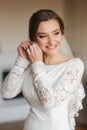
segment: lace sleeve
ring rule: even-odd
[[[34,81],[35,88],[38,95],[40,101],[44,108],[47,109],[51,107],[56,104],[59,104],[64,100],[69,97],[73,97],[73,93],[74,94],[76,89],[79,85],[81,82],[82,75],[83,73],[83,69],[84,67],[82,61],[78,60],[74,61],[76,62],[73,62],[69,65],[68,66],[64,73],[59,81],[55,90],[52,88],[54,88],[51,83],[52,82],[48,82],[48,80],[46,72],[44,65],[44,63],[42,62],[36,62],[32,64],[32,68]]]
[[[83,109],[83,105],[82,102],[85,96],[85,92],[82,84],[82,82],[79,86],[77,93],[76,93],[74,101],[72,103],[71,111],[69,115],[70,127],[71,125],[72,130],[75,130],[75,124],[76,126],[75,118],[73,117],[77,117],[79,115],[78,111],[79,113],[79,110]]]
[[[17,58],[14,66],[9,73],[5,79],[2,85],[1,91],[1,95],[5,98],[11,98],[17,95],[21,90],[22,82],[23,84],[25,70],[27,67],[29,63],[27,60],[19,56]]]

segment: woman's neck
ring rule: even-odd
[[[71,59],[71,57],[64,55],[66,54],[60,53],[59,54],[53,55],[44,55],[44,63],[47,65],[54,65],[59,64],[65,62],[66,62],[66,61]]]

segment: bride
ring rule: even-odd
[[[79,110],[82,109],[82,101],[85,95],[83,87],[81,82],[83,74],[84,69],[84,65],[81,59],[79,58],[74,58],[69,46],[66,41],[64,37],[64,24],[62,20],[58,14],[57,14],[52,10],[47,9],[43,9],[35,12],[31,17],[29,23],[29,37],[30,41],[24,41],[20,43],[17,49],[18,53],[17,60],[16,58],[15,64],[10,72],[5,79],[1,90],[2,96],[6,98],[10,98],[14,97],[22,91],[22,92],[30,107],[30,110],[24,126],[24,130],[75,130],[75,116],[77,116]]]

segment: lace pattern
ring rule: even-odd
[[[15,63],[17,65],[24,68],[27,68],[29,64],[29,61],[26,59],[25,59],[22,57],[18,55],[16,60]]]
[[[77,116],[78,116],[78,111],[83,108],[82,103],[83,97],[84,99],[85,93],[83,87],[81,83],[81,80],[84,68],[82,61],[79,59],[76,59],[72,60],[68,65],[67,63],[67,67],[59,80],[53,80],[53,82],[57,81],[56,87],[55,88],[49,80],[48,81],[49,76],[47,72],[46,71],[44,63],[39,61],[32,64],[31,63],[31,68],[33,76],[34,86],[37,93],[39,99],[41,103],[45,109],[49,109],[55,105],[58,105],[67,99],[72,99],[72,106],[71,111],[69,115],[69,119],[72,130],[74,130],[75,126],[75,121],[74,117]],[[4,97],[9,98],[13,97],[18,94],[21,90],[21,87],[23,83],[25,75],[25,69],[28,67],[29,63],[27,60],[22,58],[23,57],[18,56],[14,66],[7,77],[6,78],[3,84],[3,86],[1,92]],[[52,76],[49,77],[51,77],[50,79],[51,81]],[[58,69],[54,70],[57,71],[57,70]],[[53,74],[53,71],[52,72]],[[51,73],[50,74],[51,76]]]
[[[83,107],[82,102],[85,96],[85,92],[83,88],[83,86],[81,83],[78,89],[78,94],[77,92],[74,100],[74,101],[72,105],[71,112],[69,115],[70,124],[72,129],[73,130],[75,129],[75,123],[76,125],[75,121],[75,117],[74,119],[75,115],[76,117],[80,114],[78,113],[80,109],[81,110]]]
[[[37,92],[39,99],[44,108],[47,109],[52,107],[57,104],[59,104],[63,101],[68,98],[71,98],[73,101],[72,109],[69,118],[70,116],[70,120],[71,128],[74,129],[75,123],[74,117],[75,115],[78,111],[78,110],[82,108],[82,100],[84,97],[84,91],[83,89],[83,93],[80,94],[80,96],[81,97],[77,96],[77,100],[76,98],[75,100],[77,91],[79,96],[79,92],[80,90],[80,93],[82,88],[78,88],[81,83],[81,80],[83,72],[84,67],[82,61],[81,62],[78,58],[78,60],[73,60],[75,61],[71,63],[65,71],[61,79],[58,83],[56,88],[54,89],[53,89],[54,87],[50,84],[51,83],[47,81],[47,76],[44,64],[41,62],[37,62],[32,64],[32,69],[34,81],[35,88]]]
[[[21,86],[23,77],[23,74],[29,63],[27,60],[22,58],[23,57],[18,56],[15,63],[14,67],[12,68],[10,72],[5,79],[2,86],[3,86],[1,89],[1,95],[5,97],[6,98],[10,98],[15,96],[21,91],[21,87],[17,87],[20,86]],[[21,83],[20,81],[21,79]]]

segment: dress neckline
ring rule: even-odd
[[[74,58],[71,58],[71,59],[61,63],[53,65],[49,65],[45,64],[46,67],[53,67],[63,65],[71,62],[76,59],[78,59],[78,57]]]

